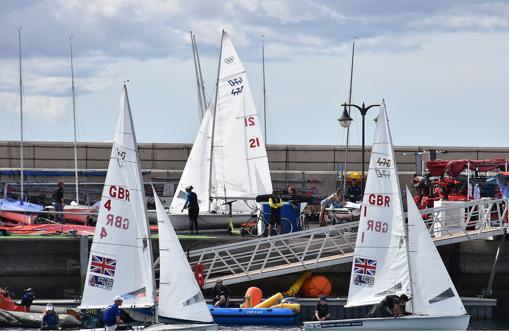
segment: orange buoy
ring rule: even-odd
[[[256,287],[249,287],[245,293],[244,302],[242,305],[243,308],[250,308],[254,307],[260,303],[262,299],[262,292],[260,288]]]
[[[327,277],[320,275],[309,277],[304,284],[301,289],[301,294],[305,297],[317,297],[321,295],[327,296],[331,294],[332,288],[331,283]]]

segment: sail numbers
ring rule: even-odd
[[[235,88],[231,90],[231,95],[235,96],[241,94],[243,90],[243,87],[245,86],[241,86],[236,88]]]
[[[391,174],[389,170],[383,169],[375,169],[375,174],[376,172],[377,177],[382,178],[390,178],[391,176]]]
[[[252,116],[250,116],[245,118],[244,117],[244,121],[245,127],[255,126],[256,125],[255,120],[256,119]]]
[[[241,85],[243,81],[242,77],[236,77],[238,78],[234,78],[227,81],[228,83],[232,88],[231,93],[231,95],[236,96],[242,93],[244,85]]]
[[[390,167],[391,165],[391,159],[387,158],[381,158],[379,157],[377,161],[378,166],[383,167],[381,166]]]
[[[117,147],[116,149],[117,157],[118,158],[116,158],[119,166],[121,169],[124,165],[124,162],[126,157],[126,153],[127,152],[123,151]]]
[[[236,78],[228,80],[229,85],[233,87],[233,86],[240,85],[243,81],[242,77],[237,77],[239,78]]]
[[[260,146],[260,142],[259,138],[252,138],[250,139],[249,140],[249,148],[255,148]]]
[[[232,64],[234,61],[234,57],[232,56],[228,57],[227,56],[224,60],[224,63],[227,64]]]

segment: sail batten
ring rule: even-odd
[[[154,277],[151,245],[149,239],[148,221],[142,180],[136,141],[126,87],[124,86],[121,102],[121,106],[114,137],[112,150],[103,192],[93,241],[91,249],[81,308],[102,308],[111,304],[114,296],[119,295],[124,298],[124,307],[154,307]]]

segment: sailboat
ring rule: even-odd
[[[23,91],[22,70],[21,27],[18,28],[19,64],[19,78],[20,100],[20,200],[11,199],[5,194],[3,199],[0,199],[0,217],[4,218],[8,220],[23,224],[32,224],[37,219],[38,215],[35,213],[27,213],[30,212],[40,212],[45,208],[41,205],[35,204],[24,201],[24,160],[23,120]]]
[[[216,330],[218,326],[214,323],[210,312],[183,250],[167,214],[155,190],[153,189],[156,208],[159,232],[160,270],[159,295],[159,303],[157,307],[158,320],[162,323],[150,326],[145,330]]]
[[[143,318],[153,325],[145,329],[156,330],[196,330],[215,329],[210,313],[190,268],[186,258],[159,199],[155,193],[159,224],[161,260],[161,285],[159,305],[156,300],[156,286],[144,188],[135,133],[126,86],[124,85],[121,100],[121,106],[116,129],[96,227],[90,253],[89,262],[80,309],[99,309],[112,305],[114,296],[119,295],[124,299],[122,308],[135,315],[140,310],[147,310],[148,314],[142,314]],[[158,324],[159,315],[165,319],[174,321],[178,320],[180,324]]]
[[[406,230],[399,181],[385,105],[383,103],[376,121],[376,127],[365,191],[361,208],[361,215],[354,254],[349,292],[346,307],[354,307],[378,304],[388,295],[397,295],[406,294],[410,299],[405,309],[412,314],[398,318],[367,318],[338,320],[304,323],[304,330],[466,330],[469,318],[437,250],[429,234],[411,195],[407,192],[408,213],[408,230]]]
[[[95,231],[90,254],[89,262],[80,309],[99,308],[104,308],[113,303],[113,297],[120,294],[124,299],[123,307],[132,308],[153,308],[155,304],[155,279],[153,267],[153,261],[144,189],[136,140],[126,86],[124,85],[121,100],[121,107],[113,141],[113,145],[106,177]]]
[[[226,221],[231,206],[234,226],[250,220],[256,208],[255,199],[257,195],[272,193],[272,186],[267,155],[260,127],[260,120],[256,109],[245,69],[242,64],[227,32],[223,30],[214,104],[206,110],[197,136],[180,180],[170,207],[170,218],[176,230],[187,229],[189,224],[187,214],[181,212],[186,200],[185,187],[193,186],[199,200],[200,211],[199,228],[220,228],[228,225]]]
[[[78,160],[77,141],[76,118],[75,86],[74,81],[73,49],[72,46],[72,33],[69,37],[70,54],[71,76],[72,99],[73,111],[73,130],[74,138],[73,142],[74,160],[75,186],[75,200],[69,205],[64,206],[64,212],[71,212],[64,215],[65,220],[87,224],[91,218],[89,214],[97,212],[96,208],[92,206],[80,205],[79,194]]]

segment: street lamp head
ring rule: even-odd
[[[348,113],[346,104],[343,104],[343,112],[341,116],[338,120],[341,126],[345,128],[349,127],[351,123],[353,120]]]

